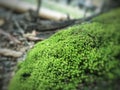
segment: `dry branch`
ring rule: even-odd
[[[0,0],[0,4],[1,6],[9,8],[18,12],[25,12],[29,10],[30,10],[30,9],[35,11],[36,10],[36,6],[26,2],[24,2],[20,0]],[[58,20],[62,20],[67,19],[67,15],[59,12],[50,10],[46,8],[41,8],[41,10],[39,12],[39,16],[47,19]]]
[[[9,49],[4,48],[6,49],[4,49],[0,48],[0,55],[9,56],[17,58],[23,55],[23,53],[18,51],[16,51]]]

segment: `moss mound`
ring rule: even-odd
[[[80,25],[74,26],[67,29],[59,32],[54,35],[48,39],[39,43],[37,43],[33,49],[28,53],[26,60],[19,65],[18,64],[18,69],[15,76],[12,80],[9,87],[9,90],[95,90],[93,89],[102,90],[112,90],[113,88],[117,88],[116,83],[119,83],[115,81],[120,80],[120,16],[120,9],[118,9],[102,15],[94,19],[93,19],[91,23],[87,23]],[[112,84],[112,87],[108,87],[111,86]]]

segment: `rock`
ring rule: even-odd
[[[93,19],[91,23],[87,23],[80,25],[76,25],[65,30],[60,31],[48,39],[43,41],[36,44],[34,48],[30,50],[28,54],[26,59],[21,63],[18,66],[18,68],[15,75],[11,81],[10,85],[9,86],[9,90],[63,90],[95,90],[97,87],[97,90],[117,90],[117,84],[120,84],[115,80],[119,81],[120,79],[120,46],[120,13],[120,9],[116,9],[116,10],[110,12],[99,16]]]

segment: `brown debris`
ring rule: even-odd
[[[1,19],[0,17],[0,26],[1,26],[5,23],[4,19]]]
[[[41,41],[45,39],[43,38],[41,38],[36,36],[37,34],[37,33],[34,29],[31,33],[27,33],[23,35],[25,38],[31,41]]]
[[[10,56],[16,58],[20,57],[24,54],[21,52],[9,49],[3,48],[5,49],[0,48],[0,55],[6,56]]]
[[[17,44],[18,44],[22,43],[17,39],[8,33],[1,29],[0,30],[0,34],[7,36],[6,37],[12,41]]]

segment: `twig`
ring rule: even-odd
[[[14,20],[14,23],[19,30],[22,35],[24,34],[24,31],[20,26],[16,20]]]
[[[0,55],[9,56],[17,58],[23,55],[23,53],[18,51],[16,51],[9,49],[3,48],[5,49],[0,48]]]
[[[8,36],[8,40],[9,39],[15,43],[18,44],[22,43],[17,39],[8,33],[1,29],[0,30],[0,34],[2,34],[6,36],[7,38]]]
[[[35,16],[38,16],[40,11],[42,1],[41,3],[41,0],[37,0],[37,8],[36,13],[37,15]]]
[[[33,37],[26,37],[28,40],[33,41],[43,41],[44,39],[45,38]]]
[[[27,33],[22,36],[24,37],[28,40],[33,41],[41,41],[45,39],[43,38],[41,38],[36,36],[37,32],[34,30],[33,29],[32,33]]]

